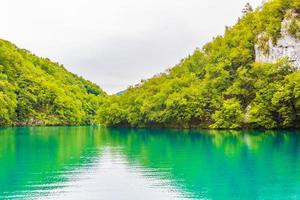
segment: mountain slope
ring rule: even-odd
[[[4,40],[0,40],[0,126],[9,125],[60,125],[83,124],[90,124],[101,99],[101,98],[107,95],[98,86],[90,82],[67,71],[62,65],[52,62],[48,59],[38,57],[23,49],[18,48],[9,42]]]
[[[100,107],[97,113],[97,121],[108,126],[155,127],[172,127],[233,128],[300,128],[300,71],[285,59],[280,60],[276,63],[263,63],[255,62],[255,47],[261,48],[267,55],[269,40],[274,46],[281,35],[281,22],[292,13],[300,14],[300,0],[271,0],[258,9],[254,10],[248,6],[244,11],[244,16],[232,27],[227,27],[224,36],[218,36],[202,48],[196,51],[167,72],[154,77],[126,90],[121,96],[111,96]],[[295,17],[289,29],[292,37],[298,37],[300,32],[299,17]]]

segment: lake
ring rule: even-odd
[[[247,200],[261,199],[266,200],[281,199],[300,199],[300,131],[211,131],[152,129],[109,129],[98,127],[42,127],[32,128],[0,128],[0,199],[59,199],[76,200],[111,199],[115,200],[138,199],[201,199],[232,200],[236,199]]]

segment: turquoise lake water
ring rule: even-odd
[[[41,127],[37,128],[0,128],[0,199],[53,199],[82,200],[111,199],[116,200],[139,199],[172,199],[253,200],[300,199],[300,131],[200,131],[148,129],[108,129],[97,127]]]

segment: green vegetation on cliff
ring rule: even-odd
[[[106,95],[98,86],[90,82],[67,71],[62,65],[52,62],[48,59],[40,58],[25,50],[19,48],[7,41],[0,40],[0,126],[15,125],[68,125],[91,124],[96,111],[100,104],[101,98]]]
[[[128,89],[124,94],[111,96],[104,101],[97,112],[97,121],[108,126],[154,127],[181,127],[232,128],[300,128],[300,71],[293,67],[285,60],[281,60],[274,64],[255,63],[255,45],[268,52],[268,42],[270,38],[275,45],[281,34],[281,21],[292,11],[300,14],[300,5],[299,0],[271,0],[263,5],[263,7],[253,11],[249,7],[244,11],[244,15],[235,26],[226,29],[224,36],[218,36],[202,48],[196,51],[167,72],[154,77]],[[296,24],[292,23],[290,30],[296,37],[298,32]]]

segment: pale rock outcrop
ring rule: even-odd
[[[300,40],[297,39],[289,34],[288,30],[291,23],[291,19],[284,19],[282,23],[281,33],[282,37],[278,40],[276,45],[273,45],[271,39],[270,39],[268,43],[269,47],[269,51],[267,54],[256,45],[255,47],[256,61],[258,62],[273,63],[279,60],[279,59],[286,58],[290,61],[290,63],[299,69],[300,69]],[[292,17],[296,17],[295,15]],[[259,36],[260,37],[264,35]]]

